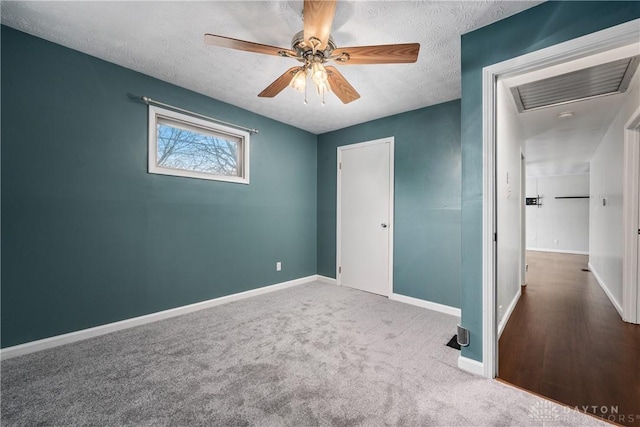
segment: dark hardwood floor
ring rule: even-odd
[[[587,268],[588,256],[527,251],[527,286],[522,288],[522,295],[499,341],[499,378],[509,383],[619,424],[640,426],[640,326],[624,323],[591,272],[581,270]]]

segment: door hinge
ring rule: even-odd
[[[340,265],[338,273],[341,274],[342,267]]]
[[[497,232],[494,232],[493,239],[494,242],[497,242]]]
[[[342,164],[340,161],[339,166],[340,171],[342,168]]]
[[[638,233],[640,236],[640,229],[638,229]]]

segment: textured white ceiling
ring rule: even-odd
[[[591,159],[596,150],[622,106],[628,98],[634,87],[640,84],[640,71],[636,71],[633,81],[626,93],[606,96],[573,103],[526,112],[518,114],[525,136],[525,158],[528,176],[547,176],[589,173]],[[513,77],[504,80],[505,86],[511,87],[597,65],[640,54],[640,42],[625,46]],[[558,114],[569,111],[574,114],[571,118],[559,119]],[[515,110],[515,101],[511,106]]]
[[[525,158],[528,176],[547,176],[589,173],[591,159],[625,100],[625,94],[619,94],[578,102],[573,104],[548,108],[525,113],[527,117],[523,120],[527,139],[525,143]],[[564,111],[571,111],[575,114],[571,118],[561,119],[557,116]]]
[[[287,69],[297,64],[296,60],[206,46],[202,35],[209,33],[288,48],[293,35],[302,29],[302,1],[221,2],[120,1],[110,2],[86,1],[1,1],[1,23],[14,28],[277,120],[316,133],[322,133],[386,116],[460,98],[460,35],[504,18],[541,3],[537,1],[362,1],[338,3],[332,34],[338,47],[415,42],[422,44],[418,61],[414,64],[342,66],[340,70],[361,95],[361,99],[344,106],[332,93],[323,107],[314,94],[309,96],[309,105],[303,105],[303,96],[289,87],[274,99],[256,97],[260,92]]]

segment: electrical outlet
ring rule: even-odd
[[[559,240],[555,239],[553,240],[555,241],[553,241],[555,245],[558,245],[559,244]]]
[[[279,260],[277,263],[276,261],[276,271],[281,271],[282,269],[282,264]]]

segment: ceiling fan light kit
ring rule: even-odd
[[[324,95],[328,92],[332,92],[345,104],[360,98],[359,94],[335,67],[326,65],[329,61],[341,65],[382,64],[413,63],[417,61],[420,45],[415,43],[338,48],[330,35],[336,7],[336,0],[305,0],[303,12],[304,29],[293,36],[290,50],[211,34],[205,34],[205,43],[215,46],[296,59],[304,65],[289,69],[260,93],[259,97],[274,97],[288,86],[305,94],[304,102],[307,103],[307,80],[309,76],[315,86],[316,92],[321,98],[324,105]]]
[[[305,92],[306,86],[306,82],[307,74],[305,68],[301,68],[297,71],[295,71],[294,75],[289,85],[297,91],[303,93],[301,92]]]

